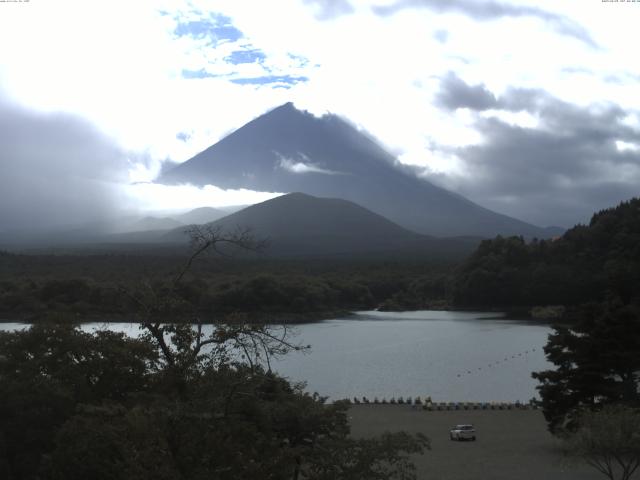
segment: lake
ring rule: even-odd
[[[537,382],[531,378],[531,372],[551,368],[542,349],[550,332],[548,325],[509,319],[495,313],[445,311],[385,312],[365,311],[343,318],[295,326],[295,342],[313,347],[309,353],[294,352],[272,363],[274,370],[294,381],[307,381],[307,390],[336,399],[358,397],[379,398],[429,396],[435,401],[527,401],[538,394],[535,389]],[[133,324],[110,324],[109,328],[137,335],[139,326]],[[21,324],[0,324],[2,330],[19,328]],[[105,324],[84,324],[83,329],[92,330]]]

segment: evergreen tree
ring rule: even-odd
[[[640,405],[640,395],[638,391],[640,380],[640,309],[634,306],[591,304],[575,310],[568,319],[571,326],[556,326],[545,347],[545,352],[549,361],[556,365],[557,369],[533,373],[533,377],[541,382],[538,389],[542,398],[543,411],[550,430],[556,434],[565,429],[573,429],[577,424],[576,419],[582,409],[594,410],[611,403],[619,403],[631,406]]]

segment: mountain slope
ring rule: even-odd
[[[185,223],[171,218],[165,217],[161,218],[148,216],[120,228],[125,232],[136,232],[160,230],[167,230],[179,227]]]
[[[224,211],[210,207],[200,207],[178,215],[173,215],[173,218],[181,223],[186,225],[191,224],[203,224],[212,222],[227,215]]]
[[[398,165],[394,157],[379,146],[375,141],[335,115],[326,115],[320,118],[298,110],[289,102],[255,119],[191,159],[163,174],[157,181],[165,184],[188,183],[196,185],[213,184],[222,188],[245,188],[253,190],[279,192],[302,192],[312,195],[350,200],[390,219],[404,227],[421,233],[440,236],[470,235],[493,236],[497,234],[535,236],[545,237],[555,233],[486,209],[462,197],[416,177],[411,171]]]
[[[377,253],[399,255],[459,256],[470,252],[477,244],[477,239],[437,239],[412,232],[354,203],[341,199],[319,198],[300,193],[291,193],[250,207],[211,223],[214,228],[218,226],[227,231],[248,227],[257,239],[268,239],[267,255],[328,256],[340,255],[357,256]],[[176,229],[163,237],[166,242],[186,241],[184,229]]]

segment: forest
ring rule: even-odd
[[[402,310],[433,308],[529,309],[536,306],[558,305],[573,306],[614,297],[625,303],[639,303],[640,281],[640,200],[634,199],[594,214],[588,225],[576,225],[559,238],[527,241],[521,237],[499,237],[483,241],[468,258],[459,260],[366,258],[353,260],[329,258],[272,259],[256,257],[223,258],[212,256],[199,260],[182,282],[181,295],[212,321],[230,313],[242,312],[256,321],[279,321],[305,322],[363,309]],[[188,251],[156,251],[152,247],[142,252],[35,254],[0,253],[0,318],[17,321],[39,321],[128,320],[136,310],[127,292],[142,283],[159,290],[167,285],[189,255]]]
[[[376,308],[387,303],[393,305],[400,298],[405,309],[410,301],[418,307],[427,302],[443,302],[447,276],[453,265],[450,261],[398,260],[365,260],[343,261],[332,259],[269,260],[240,258],[231,259],[208,256],[195,263],[181,285],[181,292],[191,308],[195,305],[201,314],[212,321],[233,312],[242,312],[257,321],[273,320],[299,322],[324,318],[356,310]],[[0,253],[0,318],[16,321],[70,321],[103,320],[122,321],[130,319],[137,309],[127,292],[143,283],[159,290],[166,286],[188,258],[186,251],[181,254],[159,255],[149,252],[145,255],[131,255],[119,253],[91,255],[77,253],[70,255]]]
[[[476,251],[454,271],[451,288],[452,304],[459,306],[506,306],[561,305],[573,306],[592,301],[598,302],[615,298],[624,304],[640,302],[640,199],[636,198],[612,208],[595,213],[587,225],[577,225],[558,238],[547,240],[535,240],[527,242],[521,237],[500,237],[482,242]]]

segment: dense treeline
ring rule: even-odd
[[[483,241],[477,250],[455,273],[452,289],[453,303],[460,306],[517,306],[553,304],[576,305],[591,301],[602,301],[611,296],[619,298],[623,303],[638,302],[640,293],[640,199],[635,199],[595,214],[588,225],[579,225],[566,232],[562,237],[551,240],[537,240],[527,243],[520,237],[498,238]]]
[[[233,312],[244,312],[256,319],[277,320],[279,315],[296,322],[341,312],[379,307],[417,308],[443,301],[447,274],[452,267],[448,264],[400,261],[332,262],[311,260],[291,262],[286,261],[204,258],[195,265],[181,284],[180,293],[188,303],[190,312],[195,307],[202,316],[212,321]],[[90,319],[131,320],[137,305],[128,293],[140,284],[146,283],[159,292],[168,285],[185,261],[185,255],[135,256],[121,254],[103,255],[17,255],[5,253],[0,256],[0,318],[35,321],[43,320],[78,321]]]

